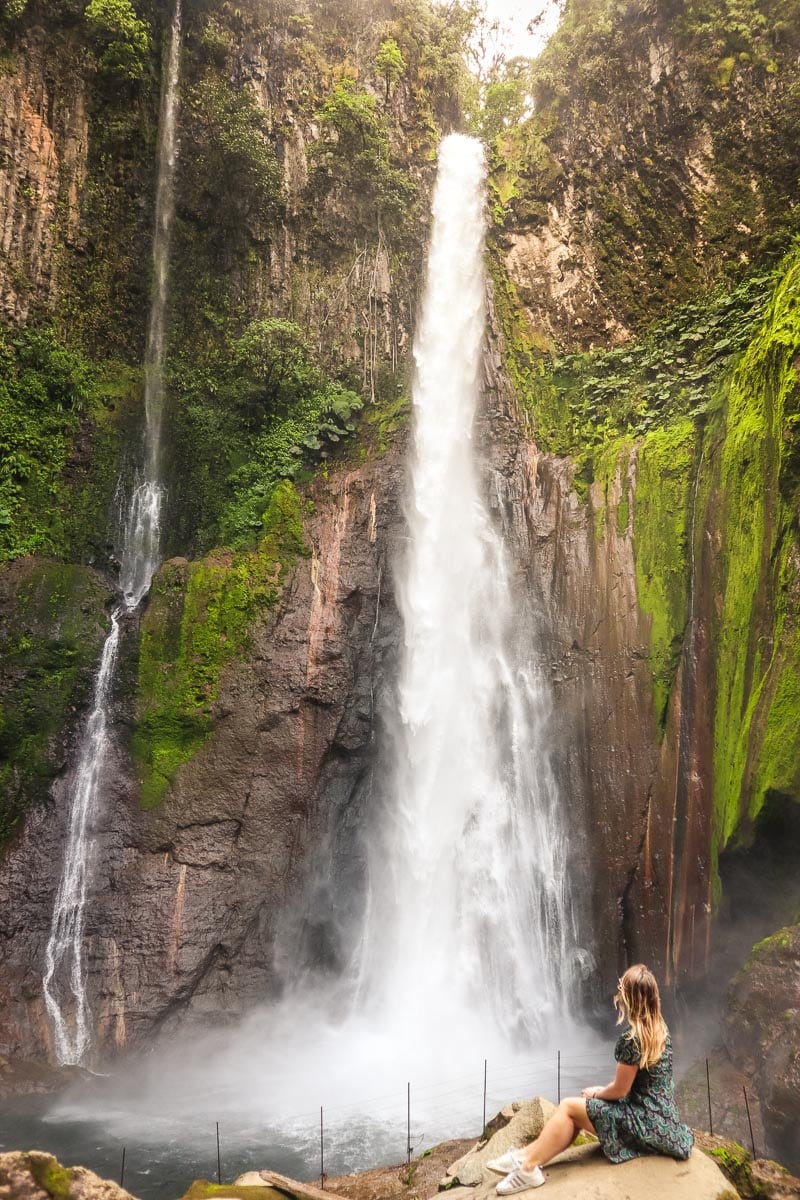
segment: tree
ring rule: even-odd
[[[386,88],[386,100],[388,104],[391,87],[403,77],[407,69],[407,65],[400,49],[394,38],[389,37],[382,42],[378,50],[375,61],[377,69],[383,76]]]

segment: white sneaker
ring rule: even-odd
[[[518,1148],[512,1148],[498,1158],[488,1161],[485,1165],[487,1169],[500,1174],[505,1175],[513,1171],[521,1165],[519,1156],[520,1152]]]
[[[541,1169],[537,1164],[530,1173],[518,1167],[497,1184],[496,1190],[499,1195],[508,1195],[542,1186],[546,1181]]]

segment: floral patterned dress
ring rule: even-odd
[[[695,1139],[690,1128],[680,1122],[674,1096],[672,1042],[668,1032],[665,1048],[659,1060],[647,1069],[639,1069],[628,1096],[618,1100],[586,1099],[587,1113],[595,1128],[604,1154],[611,1162],[618,1163],[646,1154],[661,1154],[680,1159],[688,1159]],[[630,1033],[621,1035],[615,1046],[615,1060],[632,1066],[639,1063],[640,1052],[637,1040]]]

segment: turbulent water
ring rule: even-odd
[[[148,591],[159,562],[163,484],[161,476],[161,435],[163,416],[166,312],[168,293],[169,250],[174,214],[174,178],[177,147],[176,126],[181,40],[181,0],[176,0],[170,36],[160,123],[153,260],[153,282],[145,361],[145,428],[142,466],[138,469],[129,500],[123,506],[119,542],[121,604],[114,612],[94,685],[92,711],[82,738],[71,794],[64,859],[46,950],[43,994],[52,1029],[55,1053],[62,1064],[82,1063],[91,1042],[91,1016],[86,984],[84,934],[93,845],[93,823],[102,794],[104,772],[109,746],[109,713],[123,617],[136,609]]]
[[[480,389],[486,303],[484,153],[478,141],[452,135],[441,146],[426,290],[415,344],[414,455],[408,512],[409,548],[398,578],[404,645],[395,728],[395,787],[371,866],[370,922],[364,950],[362,996],[367,1011],[398,1034],[437,1039],[460,1031],[467,1045],[475,1023],[500,1031],[511,1046],[530,1044],[562,1020],[571,1007],[576,950],[569,884],[566,833],[544,735],[545,700],[511,587],[508,561],[481,489],[472,435]]]

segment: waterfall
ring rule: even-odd
[[[175,209],[174,182],[177,151],[177,112],[181,41],[181,0],[176,0],[171,27],[159,127],[158,160],[152,263],[153,279],[145,355],[145,442],[143,470],[137,475],[122,531],[120,557],[120,586],[128,608],[135,609],[147,592],[159,561],[161,515],[163,496],[161,459],[166,343],[166,322],[169,276],[169,254]]]
[[[415,345],[414,454],[407,517],[410,543],[397,577],[404,638],[395,729],[396,761],[394,788],[372,856],[368,927],[362,951],[360,1001],[394,1029],[413,1036],[437,1023],[432,1014],[441,1007],[438,1038],[473,1020],[500,1032],[512,1047],[540,1039],[569,1011],[576,952],[565,822],[546,746],[546,694],[539,679],[522,598],[514,594],[506,553],[481,491],[471,436],[480,390],[485,331],[485,161],[480,143],[456,134],[441,143],[427,283]]]
[[[111,615],[111,625],[94,683],[91,712],[81,743],[72,789],[63,864],[45,954],[43,994],[53,1030],[56,1055],[61,1063],[77,1064],[83,1060],[91,1040],[91,1015],[87,993],[84,948],[85,917],[93,846],[92,826],[101,797],[109,742],[109,714],[123,617],[137,608],[148,591],[159,562],[163,488],[161,460],[170,240],[174,218],[174,183],[177,148],[176,131],[181,42],[181,0],[176,0],[171,26],[160,114],[153,255],[153,279],[145,355],[145,416],[143,460],[134,480],[130,499],[124,507],[119,536],[120,588],[123,600]]]

